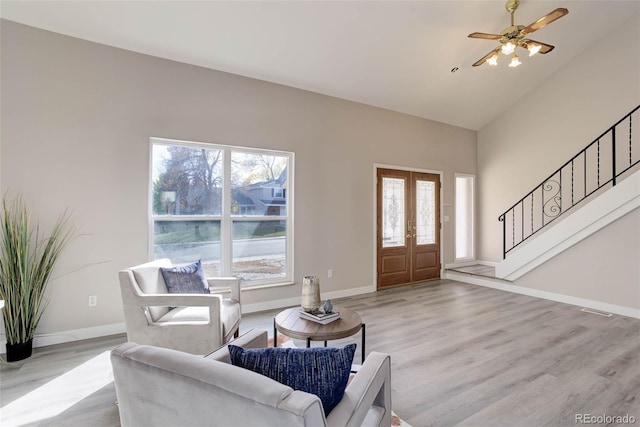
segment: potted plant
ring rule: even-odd
[[[44,236],[37,221],[32,221],[31,217],[24,201],[20,195],[10,202],[5,195],[2,202],[2,212],[0,212],[0,299],[4,300],[5,306],[2,311],[6,336],[6,358],[8,362],[21,360],[31,356],[33,337],[46,304],[44,298],[45,290],[60,254],[67,247],[76,232],[70,221],[70,213],[65,210],[57,219],[48,235]]]

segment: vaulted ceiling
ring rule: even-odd
[[[527,25],[559,6],[569,8],[569,15],[538,31],[533,39],[557,46],[553,52],[529,58],[523,50],[522,66],[510,69],[505,56],[497,67],[484,66],[472,68],[471,64],[498,45],[495,41],[470,39],[466,36],[472,32],[498,33],[510,24],[504,1],[252,1],[1,1],[0,5],[0,16],[5,19],[112,46],[307,90],[477,130],[501,115],[547,78],[619,26],[633,24],[628,19],[640,10],[639,1],[523,0],[515,15],[515,24]]]

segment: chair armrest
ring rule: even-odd
[[[177,307],[188,306],[215,306],[220,307],[222,298],[220,295],[212,294],[140,294],[136,296],[136,300],[139,306],[173,306]]]
[[[360,369],[347,388],[341,401],[331,412],[327,418],[328,426],[361,426],[370,408],[376,405],[384,410],[383,421],[379,425],[390,425],[391,409],[391,378],[390,355],[376,352],[371,352]]]
[[[229,288],[231,292],[230,299],[237,301],[239,303],[241,303],[240,279],[236,277],[216,277],[212,278],[208,278],[207,281],[210,288],[216,288],[224,287]],[[214,289],[212,292],[218,290]]]

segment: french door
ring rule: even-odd
[[[440,256],[440,175],[434,174],[386,169],[377,169],[377,289],[390,286],[440,278],[441,265]]]

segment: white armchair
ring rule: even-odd
[[[230,298],[224,298],[218,294],[169,294],[159,267],[172,267],[169,259],[161,259],[119,271],[119,278],[125,318],[125,323],[128,341],[178,350],[194,354],[204,355],[230,341],[233,336],[237,336],[241,317],[241,304],[240,279],[231,277],[207,279],[210,287],[215,288],[227,287],[231,290]]]
[[[124,343],[111,351],[115,387],[119,405],[120,422],[122,426],[232,426],[255,427],[275,426],[298,427],[391,427],[391,378],[390,355],[372,351],[347,387],[341,400],[326,418],[319,397],[302,391],[296,391],[267,377],[228,363],[228,350],[226,346],[209,355],[205,358],[161,348]],[[255,348],[267,345],[267,332],[252,330],[233,342],[239,346]]]

